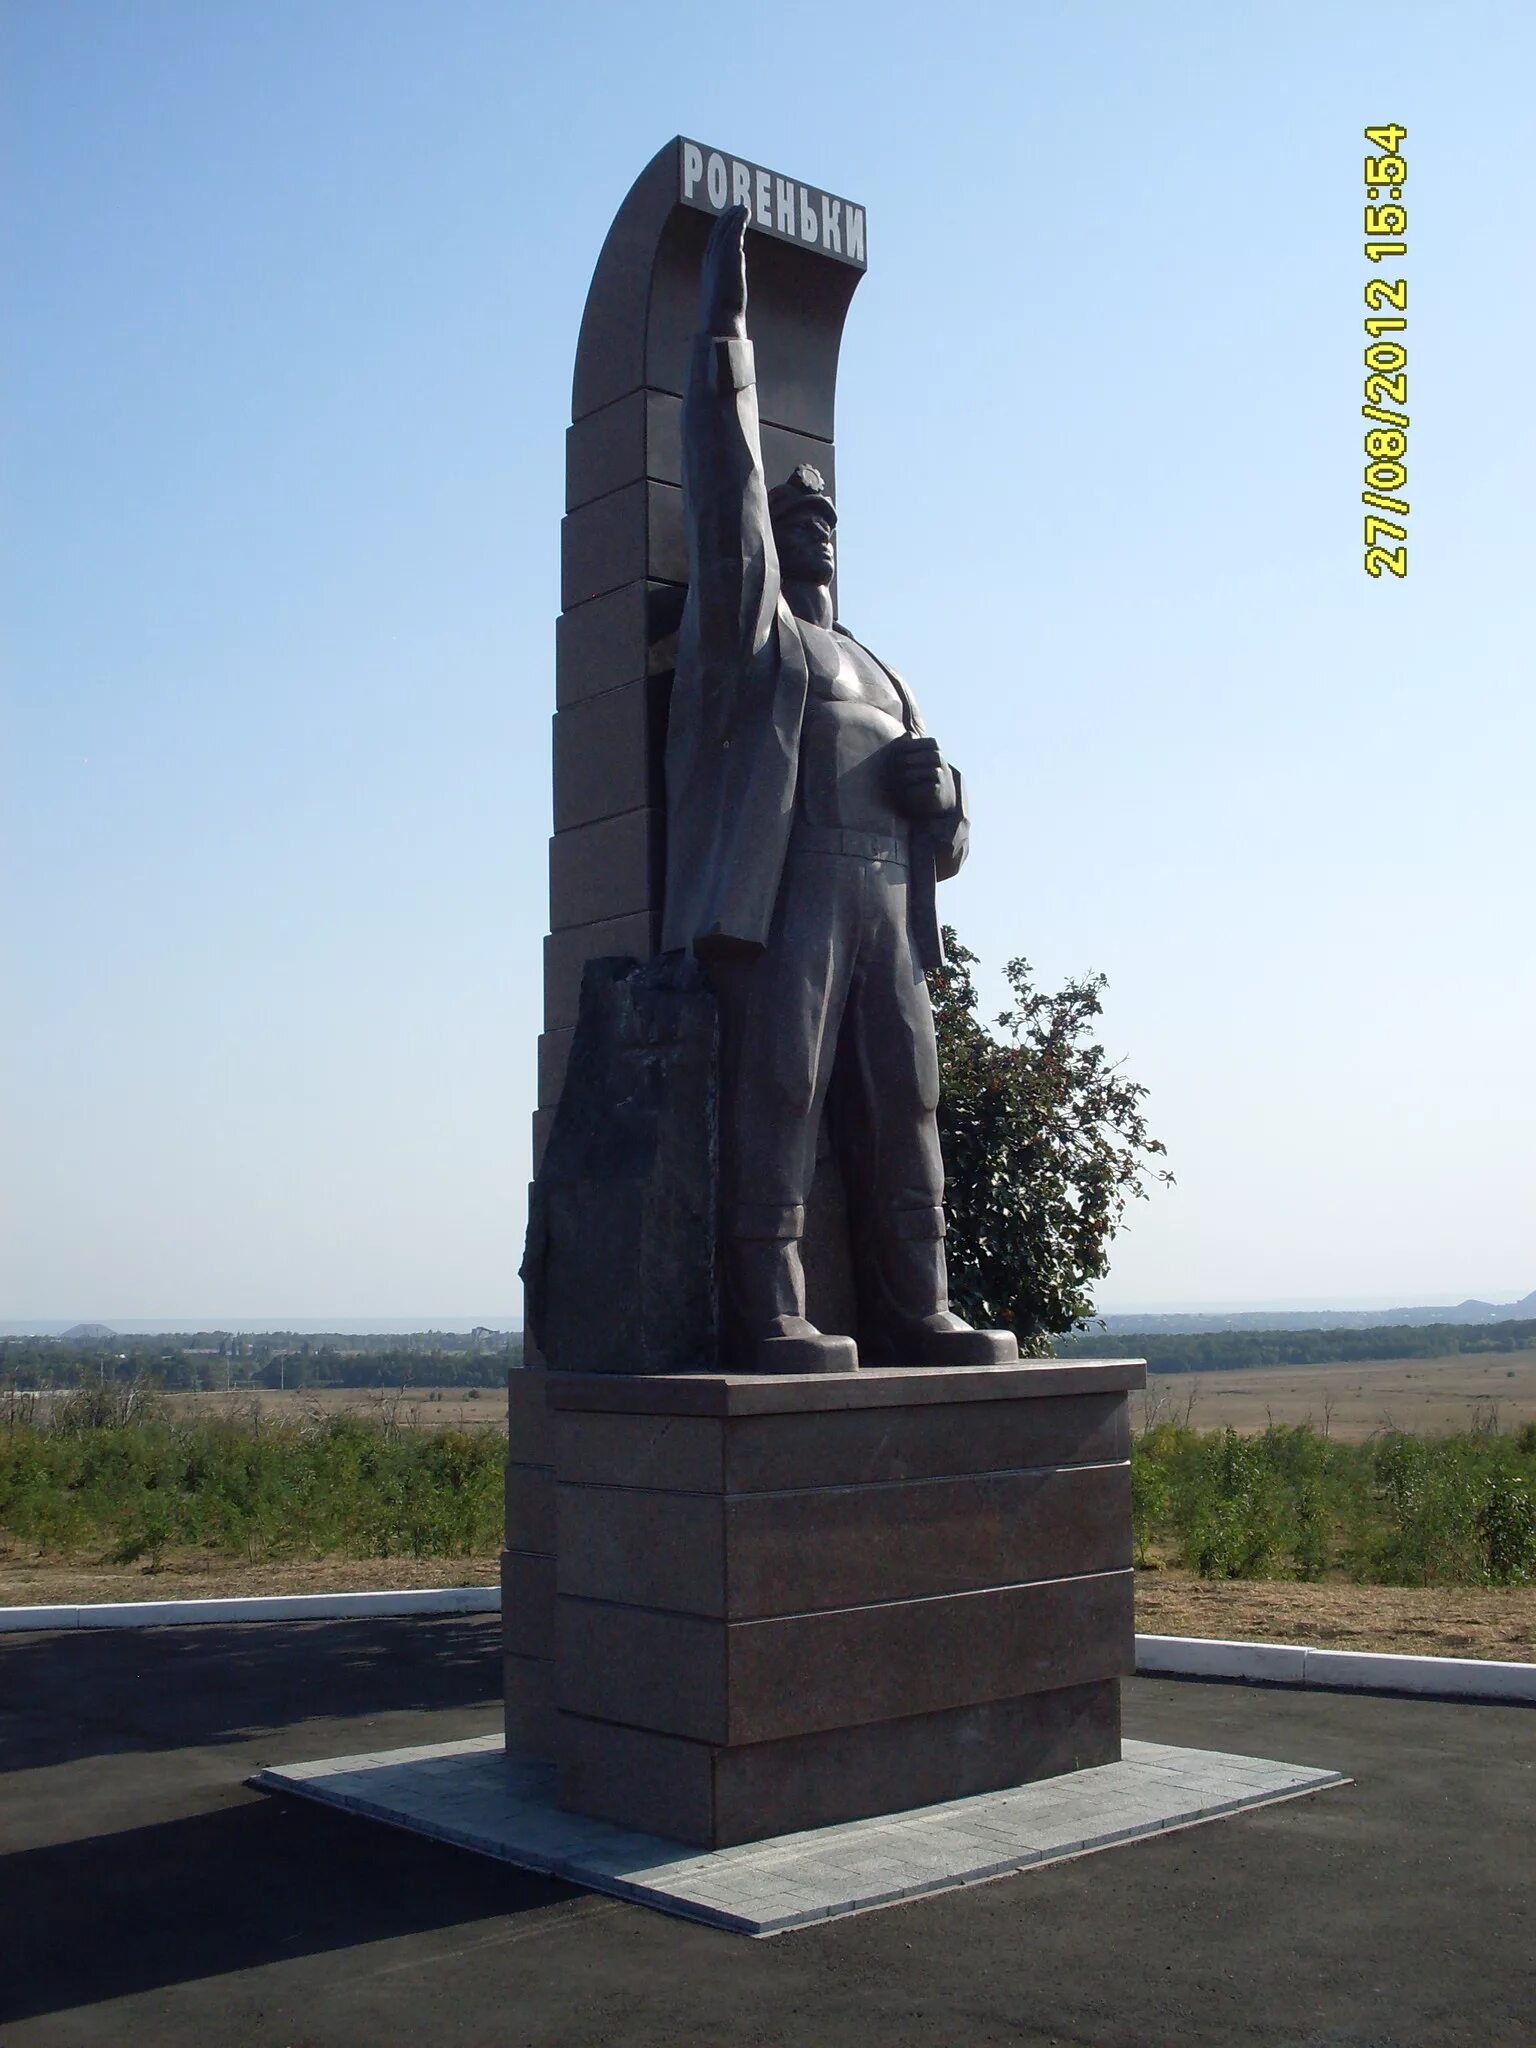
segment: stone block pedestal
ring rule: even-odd
[[[534,1569],[522,1566],[526,1636],[509,1621],[509,1647],[550,1648],[548,1733],[567,1809],[711,1848],[985,1792],[1120,1758],[1118,1678],[1134,1670],[1128,1393],[1145,1379],[1141,1364],[1120,1361],[816,1376],[545,1374],[555,1514],[552,1644]]]
[[[508,1375],[508,1460],[505,1472],[505,1547],[501,1558],[502,1632],[506,1743],[509,1752],[549,1761],[554,1755],[554,1684],[555,1508],[554,1419],[545,1399],[549,1375],[541,1369],[512,1369]]]

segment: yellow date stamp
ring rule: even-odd
[[[1407,528],[1380,514],[1408,518],[1406,458],[1409,426],[1406,347],[1408,280],[1375,275],[1365,283],[1364,417],[1370,424],[1364,434],[1364,569],[1374,579],[1386,572],[1401,579],[1407,575]],[[1363,211],[1365,257],[1373,264],[1406,257],[1407,210],[1402,203],[1409,168],[1402,152],[1408,131],[1399,124],[1365,127],[1364,137],[1375,153],[1364,158],[1365,205]],[[1382,535],[1399,545],[1382,546]]]

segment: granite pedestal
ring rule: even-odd
[[[526,1374],[513,1400],[544,1419],[524,1422],[524,1446],[542,1441],[541,1490],[553,1499],[553,1543],[508,1556],[508,1742],[554,1757],[567,1809],[710,1848],[956,1799],[1119,1759],[1118,1678],[1134,1669],[1127,1393],[1144,1379],[1139,1363],[1117,1361],[984,1369],[873,1370],[838,1376]]]
[[[550,1375],[542,1369],[514,1369],[508,1372],[508,1460],[505,1470],[505,1546],[501,1562],[503,1679],[507,1752],[552,1762],[554,1754],[554,1692],[555,1512],[554,1419],[546,1400]]]

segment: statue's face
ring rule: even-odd
[[[833,521],[820,506],[813,503],[789,513],[775,524],[774,532],[783,580],[829,585],[835,573],[835,546]]]

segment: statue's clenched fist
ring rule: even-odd
[[[747,207],[735,204],[718,217],[711,233],[702,266],[702,332],[717,337],[744,338],[747,289],[744,239],[749,217]]]
[[[951,770],[943,761],[937,740],[926,736],[907,736],[890,743],[892,798],[903,815],[916,819],[937,817],[954,809],[955,787]]]

